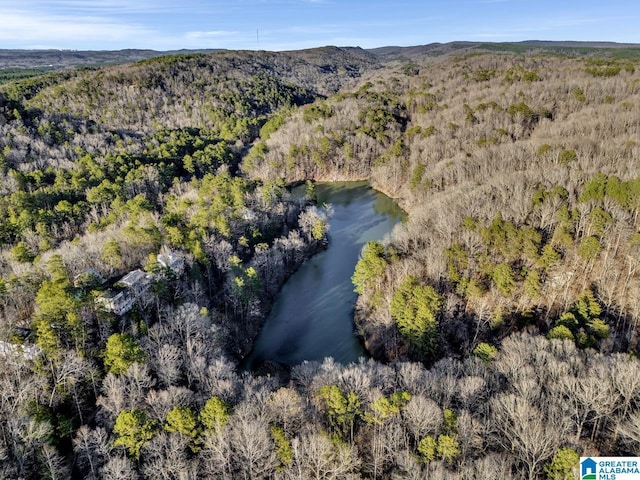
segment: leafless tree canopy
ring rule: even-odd
[[[0,478],[183,479],[371,479],[570,478],[578,455],[638,455],[640,451],[640,365],[637,358],[640,309],[640,81],[636,49],[556,54],[490,52],[472,46],[451,52],[418,49],[392,61],[391,52],[330,48],[295,53],[231,52],[164,57],[134,64],[50,74],[0,85]],[[331,210],[313,204],[312,181],[365,180],[397,201],[409,215],[388,240],[365,248],[353,278],[358,296],[355,324],[372,358],[344,366],[325,358],[262,377],[239,369],[281,284],[309,257],[324,247]],[[309,181],[307,198],[292,198],[288,186]],[[130,271],[145,280],[138,290],[121,282]],[[131,302],[121,311],[106,307],[121,293]]]

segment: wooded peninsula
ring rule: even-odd
[[[69,67],[46,71],[21,64],[0,72],[0,479],[181,479],[576,479],[579,456],[640,456],[640,114],[640,46],[528,43],[516,44],[451,44],[369,50],[331,47],[288,52],[226,51],[164,55],[127,51],[124,64],[108,65]],[[315,182],[364,180],[402,205],[408,217],[387,240],[366,243],[351,280],[357,294],[354,327],[371,357],[344,366],[330,359],[245,372],[238,366],[249,351],[281,286],[299,266],[329,243],[330,208],[316,201]],[[304,197],[291,195],[292,185],[305,185]],[[102,54],[112,64],[122,57]]]

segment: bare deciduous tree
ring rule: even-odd
[[[97,478],[99,470],[104,463],[109,452],[108,441],[108,435],[105,429],[100,427],[91,430],[88,426],[84,425],[78,429],[73,441],[74,452],[76,456],[76,465],[79,470],[85,472],[85,477],[91,479]]]
[[[512,454],[516,460],[524,466],[528,480],[534,480],[541,470],[542,466],[556,451],[568,432],[568,423],[565,418],[555,419],[553,424],[549,423],[541,412],[524,399],[511,394],[503,394],[491,401],[492,411],[491,423],[495,431],[494,440],[503,450]]]

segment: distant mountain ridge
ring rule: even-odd
[[[162,52],[153,50],[128,49],[113,51],[96,51],[64,50],[49,49],[45,50],[34,50],[0,49],[0,68],[50,68],[55,70],[59,69],[85,67],[129,63],[161,56],[189,53],[210,53],[220,50],[179,50]]]
[[[610,50],[620,51],[626,49],[636,52],[640,49],[640,44],[605,42],[558,41],[529,40],[520,42],[503,42],[497,43],[485,42],[458,41],[446,43],[434,43],[423,45],[403,47],[397,46],[388,46],[367,50],[382,60],[408,60],[425,56],[432,56],[445,55],[454,51],[473,50],[506,51],[522,53],[529,52],[534,52],[539,49],[548,52],[570,54],[580,54],[585,55]]]
[[[129,63],[157,57],[184,54],[208,54],[226,50],[222,49],[205,49],[161,51],[146,49],[128,49],[109,51],[55,50],[57,49],[36,50],[0,49],[0,69],[26,69],[61,70],[73,68],[92,67]],[[484,42],[460,41],[441,43],[436,42],[424,45],[408,46],[387,46],[370,49],[365,49],[358,47],[333,47],[329,46],[310,49],[281,52],[292,54],[326,54],[332,51],[347,52],[364,60],[392,60],[401,58],[408,59],[424,55],[443,55],[455,50],[472,49],[508,49],[512,48],[528,50],[538,48],[567,49],[640,49],[640,44],[599,41],[588,42],[580,41],[559,41],[527,40],[529,41],[496,43]]]
[[[640,44],[636,43],[622,43],[603,41],[554,41],[532,40],[517,42],[517,44],[536,46],[549,46],[572,47],[602,48],[636,48],[640,47]]]

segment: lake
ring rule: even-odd
[[[331,357],[338,362],[345,363],[356,361],[367,353],[354,333],[353,312],[356,298],[351,280],[362,247],[370,240],[382,240],[404,217],[404,213],[392,199],[370,188],[366,182],[334,182],[315,184],[319,205],[325,203],[333,205],[334,214],[330,219],[330,242],[327,249],[315,255],[301,266],[286,282],[279,293],[249,355],[243,362],[244,369],[250,370],[265,361],[277,362],[292,366],[305,361],[320,361],[327,357]]]

